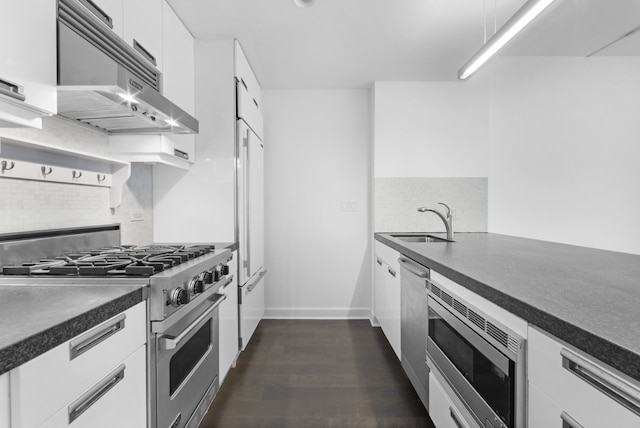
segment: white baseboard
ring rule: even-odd
[[[370,308],[266,308],[262,319],[370,319],[371,312]]]

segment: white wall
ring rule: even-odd
[[[442,221],[434,214],[417,212],[416,208],[422,206],[438,207],[437,202],[444,202],[452,208],[454,220],[454,230],[460,232],[487,232],[487,177],[489,172],[490,104],[487,84],[472,82],[378,82],[373,87],[374,147],[375,204],[374,209],[375,231],[418,231],[439,232],[445,230]]]
[[[368,318],[370,313],[371,265],[369,238],[371,229],[369,212],[370,142],[370,93],[365,90],[268,90],[263,92],[265,111],[265,191],[266,265],[268,272],[266,286],[266,317],[339,317],[355,317]],[[342,201],[355,201],[356,211],[342,211]]]
[[[484,177],[488,176],[489,114],[489,105],[486,85],[470,82],[376,82],[374,89],[375,105],[374,109],[375,147],[374,177]]]
[[[638,163],[640,156],[640,57],[549,58],[535,57],[531,58],[501,58],[477,76],[479,81],[491,81],[491,132],[489,196],[489,230],[493,232],[632,253],[640,254],[640,190],[640,168]]]

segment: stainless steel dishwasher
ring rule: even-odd
[[[426,363],[427,321],[428,308],[427,303],[427,281],[430,273],[429,269],[405,257],[399,258],[401,282],[401,364],[426,409],[428,409],[428,399],[429,369]]]

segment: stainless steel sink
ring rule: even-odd
[[[398,234],[390,234],[391,237],[398,239],[405,242],[414,243],[439,243],[454,242],[441,237],[430,235],[418,235],[412,234],[414,235]]]

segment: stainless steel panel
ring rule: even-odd
[[[427,317],[427,295],[425,278],[429,276],[429,269],[403,258],[399,259],[401,284],[401,363],[424,406],[428,409],[429,371],[426,361]]]

